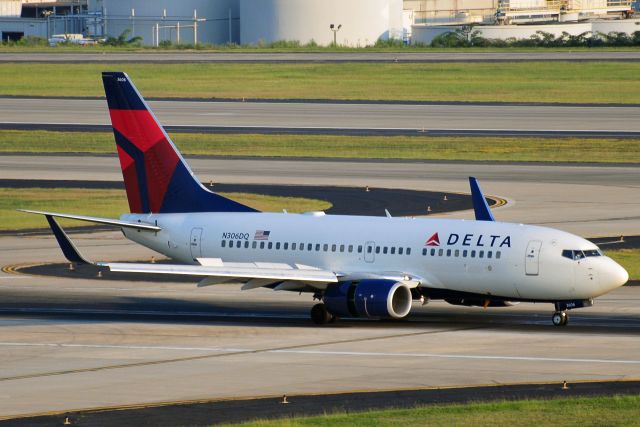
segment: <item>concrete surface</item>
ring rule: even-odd
[[[150,106],[163,125],[176,128],[183,127],[244,127],[249,132],[251,128],[328,129],[406,130],[507,131],[547,131],[616,133],[621,132],[640,132],[640,106],[557,106],[542,105],[418,104],[295,103],[172,101],[149,101]],[[39,99],[23,98],[0,98],[0,123],[43,124],[100,125],[110,124],[105,100],[44,98]]]

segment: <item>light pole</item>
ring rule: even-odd
[[[333,24],[330,24],[329,28],[333,33],[333,40],[334,38],[333,45],[336,46],[337,46],[337,32],[341,29],[342,25],[340,23],[337,27]]]

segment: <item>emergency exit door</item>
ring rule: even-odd
[[[527,247],[525,259],[525,274],[531,276],[535,276],[539,274],[539,258],[542,242],[540,241],[530,241]]]
[[[202,255],[201,242],[202,233],[203,229],[201,228],[193,228],[191,232],[190,243],[191,256],[194,261]]]

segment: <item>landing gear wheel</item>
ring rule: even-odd
[[[563,326],[567,325],[568,321],[568,316],[566,312],[562,311],[563,312],[555,312],[552,317],[552,323],[556,326]]]
[[[318,325],[323,325],[328,323],[333,320],[334,316],[329,313],[326,308],[324,304],[320,303],[313,306],[310,313],[311,314],[311,318],[314,323]]]

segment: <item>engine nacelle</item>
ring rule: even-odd
[[[470,298],[445,298],[446,302],[453,305],[466,306],[494,307],[507,307],[516,305],[517,303],[502,300],[486,299],[475,297]]]
[[[409,314],[412,303],[411,289],[404,283],[387,280],[368,279],[357,282],[341,282],[335,285],[331,285],[326,289],[323,300],[327,310],[335,316],[348,317],[380,317],[403,318]]]

